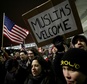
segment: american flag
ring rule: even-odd
[[[5,15],[4,22],[3,34],[13,42],[20,44],[23,43],[24,39],[26,38],[29,33],[29,31],[17,25],[6,16]]]

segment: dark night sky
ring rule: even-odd
[[[28,11],[37,6],[45,2],[46,1],[48,0],[3,0],[3,2],[0,2],[1,9],[0,10],[1,11],[0,16],[0,35],[2,31],[3,16],[3,14],[4,12],[6,16],[7,16],[14,22],[18,25],[29,30],[26,26],[22,17],[22,13],[23,14]],[[6,46],[4,47],[9,46],[12,44],[13,45],[19,45],[14,43],[13,43],[8,39],[5,37],[3,39],[3,46]],[[34,42],[34,41],[31,34],[29,34],[25,41],[27,42],[25,43],[29,43]]]

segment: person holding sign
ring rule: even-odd
[[[54,72],[56,76],[58,84],[66,84],[64,77],[62,73],[62,67],[60,66],[60,62],[62,57],[66,51],[65,52],[66,48],[65,47],[66,43],[65,45],[65,40],[63,36],[61,35],[59,35],[53,39],[53,43],[56,49],[57,49],[54,60],[53,61],[53,66]]]

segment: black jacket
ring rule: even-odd
[[[62,72],[62,68],[60,64],[61,62],[61,58],[63,57],[64,53],[58,53],[57,51],[55,58],[53,62],[53,68],[56,78],[56,79],[58,83],[59,84],[66,84],[66,82]]]
[[[41,75],[35,77],[31,75],[29,75],[29,76],[26,80],[24,84],[56,84],[55,79],[56,78],[54,78],[49,75],[45,74],[41,74]]]

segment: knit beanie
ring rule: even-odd
[[[87,65],[86,67],[87,61],[87,52],[85,50],[77,48],[72,48],[68,50],[63,56],[61,60],[61,66],[69,66],[73,68],[74,70],[82,72],[82,73],[87,75]]]
[[[60,52],[64,51],[65,49],[63,45],[64,43],[64,37],[61,35],[59,35],[54,38],[52,43],[54,44],[54,45],[58,50]]]

